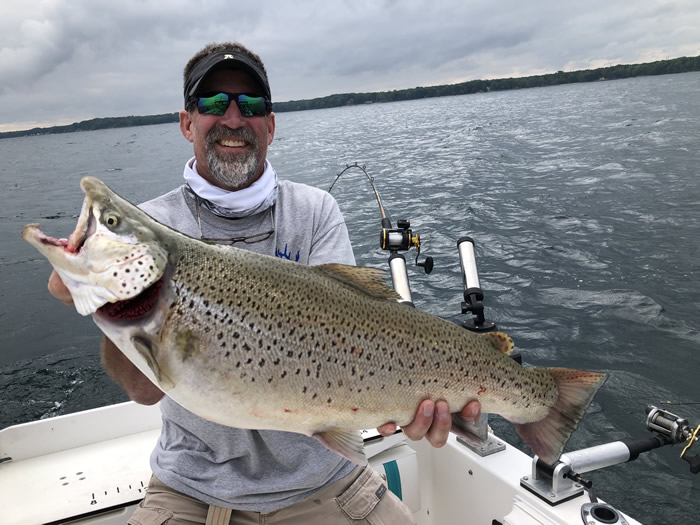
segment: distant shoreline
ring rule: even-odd
[[[273,103],[275,112],[299,111],[365,104],[411,100],[434,97],[470,94],[482,92],[529,88],[605,80],[614,80],[634,77],[670,74],[700,71],[700,56],[685,57],[638,64],[617,65],[601,68],[568,72],[560,71],[555,73],[523,77],[468,81],[463,83],[378,92],[337,94],[313,99]],[[67,125],[6,132],[0,132],[0,139],[5,138],[54,134],[178,122],[180,115],[177,112],[157,115],[95,118]]]

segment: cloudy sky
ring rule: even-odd
[[[96,117],[157,114],[178,111],[182,105],[182,68],[191,55],[211,41],[238,40],[261,55],[268,69],[274,101],[310,98],[337,93],[390,90],[489,78],[516,76],[700,55],[700,0],[689,0],[454,0],[275,0],[116,0],[0,0],[0,131],[70,123]]]

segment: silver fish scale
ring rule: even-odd
[[[158,366],[177,384],[183,382],[202,395],[201,403],[228,405],[231,416],[219,414],[210,418],[233,426],[245,411],[260,419],[297,431],[317,430],[324,425],[356,428],[377,426],[391,420],[403,424],[410,422],[421,399],[446,399],[451,407],[462,407],[469,399],[480,399],[483,410],[522,416],[524,410],[552,406],[557,395],[551,376],[533,369],[524,369],[495,349],[490,341],[448,322],[388,299],[373,297],[331,277],[324,270],[230,248],[183,241],[178,248],[178,262],[171,278],[175,295],[158,347],[175,349],[157,353]],[[267,428],[258,422],[255,428]]]

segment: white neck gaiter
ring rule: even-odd
[[[269,161],[265,159],[265,168],[261,177],[249,186],[237,191],[228,191],[211,184],[197,173],[195,158],[193,156],[186,164],[184,171],[184,178],[191,190],[202,200],[202,204],[213,213],[219,216],[230,218],[244,217],[263,211],[271,206],[276,202],[278,193],[278,178]]]

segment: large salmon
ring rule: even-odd
[[[233,427],[293,431],[316,437],[330,449],[354,461],[365,461],[359,431],[389,422],[410,424],[422,399],[445,400],[453,410],[459,410],[469,401],[479,399],[483,412],[498,413],[514,424],[518,433],[542,460],[555,462],[605,377],[603,373],[553,368],[524,368],[508,357],[514,343],[503,333],[476,334],[396,301],[397,295],[385,283],[381,270],[332,264],[312,267],[227,246],[210,245],[177,232],[161,224],[119,196],[96,178],[86,177],[81,183],[85,198],[76,229],[67,240],[42,235],[37,225],[27,225],[21,235],[47,257],[71,292],[78,312],[91,315],[98,326],[142,372],[179,404],[206,419]]]

